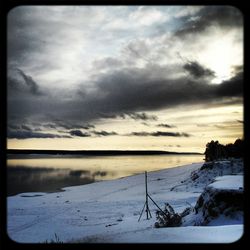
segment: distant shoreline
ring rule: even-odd
[[[26,150],[20,149],[22,150],[16,149],[8,149],[7,148],[6,153],[10,155],[12,154],[16,155],[22,154],[20,155],[27,154],[34,154],[45,155],[43,154],[50,155],[77,155],[98,156],[113,156],[118,155],[116,156],[123,155],[168,155],[172,154],[177,155],[203,155],[202,153],[194,152],[177,152],[165,151],[135,150],[36,150],[24,149]]]

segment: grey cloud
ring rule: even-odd
[[[177,36],[182,37],[186,35],[193,34],[205,31],[206,29],[207,28],[213,25],[218,25],[225,28],[242,27],[243,25],[243,17],[241,12],[237,8],[230,6],[205,6],[207,7],[201,9],[196,15],[197,18],[190,20],[190,16],[187,16],[180,19],[184,22],[184,24],[181,29],[180,29],[174,34]]]
[[[144,122],[140,123],[146,126],[150,126],[148,123]]]
[[[156,121],[158,119],[157,116],[153,115],[149,115],[144,112],[142,113],[128,113],[127,115],[133,119],[136,120],[147,120]]]
[[[92,128],[96,128],[94,127],[96,126],[89,124],[82,126],[82,128],[87,130]]]
[[[147,74],[143,75],[133,70],[127,70],[129,71],[117,72],[103,76],[96,84],[98,93],[105,93],[105,97],[95,98],[87,101],[98,109],[107,114],[111,113],[113,118],[122,111],[126,113],[136,110],[153,110],[159,108],[175,106],[183,104],[196,104],[205,103],[211,100],[219,100],[224,97],[241,97],[243,92],[242,85],[242,77],[240,74],[233,78],[219,85],[211,84],[203,80],[203,82],[191,81],[184,78],[174,79],[156,79],[153,81],[148,79],[149,71]]]
[[[101,131],[92,131],[92,133],[98,136],[106,136],[119,135],[117,133],[112,131],[113,132]]]
[[[35,98],[31,96],[25,96],[19,95],[11,90],[8,93],[8,114],[10,114],[8,122],[12,124],[21,125],[21,121],[26,118],[35,122],[34,117],[39,115],[44,117],[38,120],[41,126],[49,122],[51,128],[60,127],[71,130],[78,129],[87,129],[95,127],[89,122],[103,118],[115,118],[120,117],[124,119],[127,117],[133,119],[138,119],[143,121],[152,120],[157,120],[157,117],[148,115],[145,111],[152,111],[163,108],[168,108],[183,105],[188,105],[203,104],[215,102],[220,103],[227,103],[231,98],[234,102],[242,103],[243,87],[243,75],[241,71],[234,77],[220,84],[211,84],[202,78],[202,80],[197,79],[193,81],[183,77],[176,79],[169,79],[160,77],[152,79],[150,78],[151,72],[150,68],[145,69],[128,69],[106,74],[102,74],[99,79],[94,82],[95,90],[83,98],[76,96],[69,100],[65,100],[60,97],[49,98],[47,94],[41,98]],[[83,90],[84,86],[78,90]]]
[[[236,75],[243,72],[243,65],[235,65],[232,70],[232,72],[235,76]]]
[[[122,117],[123,119],[123,116],[111,113],[105,113],[101,112],[97,114],[100,118],[111,119],[115,119],[119,117]]]
[[[84,137],[88,137],[92,136],[88,133],[84,133],[80,130],[72,130],[68,133],[71,133],[69,134],[73,136]]]
[[[61,19],[55,18],[56,13],[52,7],[38,7],[38,8],[31,6],[19,6],[12,9],[8,14],[8,32],[7,36],[8,42],[8,64],[17,66],[24,65],[37,72],[41,70],[50,70],[58,66],[48,59],[53,57],[53,50],[63,40],[56,38],[62,29],[70,31],[69,30],[64,20],[58,21]]]
[[[34,128],[33,131],[42,131],[42,129],[38,127],[36,128]]]
[[[79,129],[84,129],[88,130],[92,128],[95,128],[95,126],[91,124],[83,124],[85,125],[81,124],[72,123],[65,121],[56,121],[53,123],[44,123],[43,126],[48,128],[57,129],[59,127],[70,130]]]
[[[165,145],[163,146],[174,147],[181,147],[181,145]]]
[[[197,62],[195,61],[189,61],[185,64],[184,64],[183,68],[189,72],[191,76],[192,75],[195,78],[214,77],[215,76],[215,72],[207,68],[206,68]]]
[[[55,129],[58,127],[54,124],[50,123],[45,123],[47,124],[43,124],[43,126],[49,128]]]
[[[32,130],[29,126],[25,125],[23,125],[22,124],[21,129],[28,131],[32,131]]]
[[[39,10],[31,7],[24,8],[20,7],[9,13],[8,18],[8,63],[12,68],[30,69],[26,72],[32,72],[32,77],[22,71],[16,72],[16,76],[8,74],[8,123],[16,124],[20,127],[24,123],[20,122],[24,117],[34,121],[39,114],[38,123],[40,127],[49,122],[48,128],[55,129],[59,127],[69,130],[75,130],[95,128],[87,123],[102,118],[128,118],[145,121],[155,119],[144,112],[165,108],[198,104],[227,103],[232,99],[236,102],[242,102],[243,87],[242,80],[242,66],[236,66],[234,70],[236,77],[217,85],[210,84],[208,79],[211,72],[198,62],[193,62],[188,65],[171,65],[163,67],[153,63],[151,58],[160,56],[164,57],[166,53],[158,53],[161,47],[153,49],[142,39],[138,42],[129,43],[125,53],[131,61],[131,66],[124,67],[126,59],[123,54],[120,59],[108,57],[93,63],[98,68],[109,68],[108,72],[102,74],[97,71],[92,79],[89,79],[89,83],[94,90],[90,92],[86,91],[86,82],[75,92],[71,89],[72,98],[65,98],[61,95],[57,95],[51,90],[41,90],[35,80],[38,66],[45,72],[59,66],[55,63],[60,60],[51,52],[58,51],[53,49],[62,43],[66,43],[69,36],[65,30],[70,31],[72,24],[61,19],[62,12],[52,11],[48,8]],[[239,11],[231,7],[221,6],[207,6],[196,14],[199,18],[190,19],[188,15],[179,20],[184,21],[184,29],[178,31],[175,35],[184,35],[193,32],[203,31],[212,24],[218,24],[224,27],[234,27],[242,25],[242,17]],[[192,81],[183,77],[175,77],[184,66],[193,77]],[[145,68],[134,67],[134,63],[139,57],[147,62]],[[54,18],[53,14],[57,14],[61,17]],[[53,67],[48,63],[53,60]],[[46,19],[47,15],[53,18]],[[39,96],[42,91],[44,95]],[[55,120],[60,118],[60,122]],[[68,13],[67,17],[72,16]]]
[[[7,134],[7,137],[10,139],[21,139],[38,138],[72,138],[69,136],[64,136],[48,133],[43,133],[35,132],[24,130],[9,130]]]
[[[117,59],[110,57],[108,57],[100,60],[96,60],[93,62],[93,66],[95,69],[96,70],[108,69],[112,68],[113,69],[118,68],[123,66],[123,62]]]
[[[30,92],[35,95],[40,95],[42,94],[37,83],[33,80],[31,76],[26,75],[22,70],[18,69],[17,70],[23,78],[26,84],[29,89]]]
[[[208,124],[199,123],[201,124],[196,124],[197,127],[210,127],[210,125]]]
[[[8,90],[12,92],[18,92],[18,95],[31,94],[29,95],[38,96],[43,95],[43,94],[38,85],[32,78],[32,77],[26,74],[21,70],[17,68],[10,68],[8,71]]]
[[[28,123],[29,125],[28,124],[27,126],[27,122],[23,121],[23,124],[21,121],[20,125],[18,125],[10,123],[8,125],[8,132],[13,133],[13,132],[16,133],[22,131],[42,131],[41,127],[40,129],[40,124],[38,124]]]
[[[215,90],[215,95],[219,97],[225,97],[242,96],[243,94],[243,72],[240,72],[229,80],[222,82],[224,83],[219,84]]]
[[[8,128],[13,130],[17,130],[21,128],[20,127],[16,125],[10,124],[8,124]]]
[[[124,119],[129,118],[136,120],[141,120],[145,121],[148,120],[155,121],[159,118],[155,115],[149,115],[144,112],[140,113],[132,112],[128,112],[124,113],[117,114],[113,113],[100,113],[100,116],[103,118],[112,118],[110,119],[120,118]]]
[[[95,126],[90,124],[84,124],[86,125],[78,124],[63,122],[58,122],[54,125],[57,127],[61,127],[67,129],[84,129],[89,130],[87,129],[95,128]]]
[[[190,137],[191,135],[187,133],[171,132],[158,131],[156,132],[133,132],[128,135],[135,136],[151,136],[158,137],[162,136],[171,137]]]
[[[166,124],[159,124],[156,126],[161,127],[170,128],[174,128],[177,127],[172,125]]]

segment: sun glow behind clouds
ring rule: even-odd
[[[199,59],[204,62],[206,66],[215,72],[215,77],[212,81],[212,83],[218,84],[224,81],[229,79],[234,76],[232,70],[234,66],[243,64],[243,46],[235,46],[235,36],[241,42],[243,38],[243,33],[232,30],[233,31],[221,32],[216,32],[212,40],[208,39],[207,44],[208,44],[203,53],[202,51],[200,57],[199,55]]]
[[[237,120],[242,121],[242,106],[237,106],[232,103],[241,105],[241,80],[243,60],[243,39],[242,24],[237,24],[238,16],[225,9],[217,7],[169,6],[135,6],[131,7],[121,6],[89,6],[65,7],[59,6],[35,8],[37,7],[18,7],[11,11],[8,18],[8,67],[21,69],[28,80],[20,82],[13,73],[9,73],[8,92],[8,106],[10,130],[8,148],[95,149],[143,149],[191,151],[203,151],[205,143],[212,139],[220,138],[226,141],[234,137],[241,137],[243,124]],[[127,115],[126,119],[121,117],[126,113],[143,113],[159,116],[158,120],[136,120]],[[68,124],[92,124],[95,126],[84,131],[84,128],[58,128],[58,120]],[[57,135],[56,138],[38,138],[39,132],[50,135]],[[114,132],[118,134],[99,136],[100,131],[108,133]],[[38,95],[32,90],[32,86],[40,91],[43,95]],[[174,127],[158,126],[156,124],[170,124]],[[87,133],[93,133],[87,137],[78,136]],[[23,129],[22,125],[28,125],[29,131]],[[72,137],[74,138],[58,138],[58,135]],[[43,124],[52,122],[53,128]],[[77,133],[70,133],[79,129],[83,129]],[[187,138],[182,134],[192,134]],[[130,136],[137,132],[139,136]],[[36,121],[38,125],[31,125]]]

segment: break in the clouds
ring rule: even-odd
[[[70,136],[81,137],[88,137],[91,133],[83,133],[80,129],[93,129],[100,120],[111,118],[117,119],[153,122],[159,118],[152,113],[160,110],[193,105],[222,105],[231,101],[242,104],[243,88],[243,18],[240,11],[231,6],[21,6],[10,10],[8,17],[8,126],[18,126],[24,137],[37,129],[67,129]],[[39,124],[29,130],[21,126],[25,120]],[[97,136],[111,135],[99,131]],[[157,132],[152,136],[169,136]],[[181,134],[173,134],[173,136],[184,136]],[[11,132],[8,138],[14,138]],[[34,136],[44,136],[38,133]]]

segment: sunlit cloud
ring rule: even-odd
[[[87,143],[95,145],[104,139],[109,140],[110,145],[120,145],[118,140],[131,140],[133,134],[139,141],[145,139],[149,143],[141,142],[142,147],[153,144],[149,140],[158,139],[157,146],[164,145],[162,139],[182,139],[182,142],[171,143],[168,145],[188,145],[187,140],[197,144],[195,135],[203,135],[204,141],[210,139],[210,134],[221,136],[226,140],[227,136],[234,136],[242,134],[243,119],[242,115],[243,97],[243,19],[240,11],[231,6],[20,6],[10,11],[8,17],[8,86],[8,136],[12,141],[19,137],[18,144],[23,137],[27,143],[29,138],[65,139],[70,146],[73,140],[83,140]],[[235,114],[234,119],[238,125],[232,124],[231,129],[228,124],[219,123],[216,128],[212,120],[218,115],[218,106],[225,109],[220,115],[225,118],[228,113],[227,107]],[[207,111],[197,117],[194,112],[201,107],[212,112],[211,116]],[[150,131],[154,127],[160,127],[171,131]],[[183,132],[171,132],[175,126]]]

